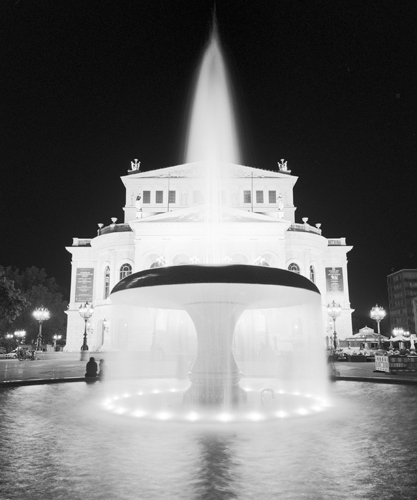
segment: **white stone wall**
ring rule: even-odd
[[[125,218],[133,231],[111,231],[91,239],[91,246],[75,246],[66,248],[72,255],[71,293],[68,312],[67,350],[79,350],[82,343],[84,324],[78,313],[79,303],[75,302],[76,269],[82,267],[94,268],[93,302],[95,309],[91,322],[93,333],[88,335],[90,348],[118,350],[123,344],[142,351],[149,343],[149,337],[155,327],[149,319],[148,312],[127,310],[118,318],[109,306],[109,300],[104,298],[104,271],[107,265],[110,269],[110,290],[120,281],[120,267],[126,263],[131,264],[134,273],[149,268],[159,257],[163,256],[166,265],[178,265],[196,257],[203,263],[206,238],[203,224],[195,223],[191,216],[196,208],[193,204],[193,192],[200,187],[201,181],[192,176],[189,166],[180,166],[147,173],[139,173],[123,177],[122,181],[126,185]],[[243,200],[243,191],[252,189],[251,171],[260,176],[261,170],[238,166],[240,177],[234,178],[228,200],[239,206],[231,210],[225,223],[221,224],[219,231],[219,251],[222,258],[227,257],[238,263],[253,264],[261,256],[269,266],[287,269],[290,263],[296,263],[300,268],[300,273],[310,280],[310,266],[314,266],[316,283],[322,295],[324,338],[328,324],[326,305],[333,299],[326,291],[325,267],[342,267],[344,279],[344,293],[341,299],[342,313],[336,324],[338,336],[341,340],[352,334],[347,267],[347,253],[352,248],[343,244],[329,246],[327,239],[320,235],[320,231],[305,224],[299,224],[300,231],[288,230],[294,222],[293,188],[297,177],[264,171],[266,176],[253,178],[254,214]],[[147,190],[154,192],[157,188],[164,191],[164,203],[160,206],[143,207],[143,217],[137,218],[134,204],[137,194]],[[256,190],[264,191],[264,201],[268,202],[268,190],[274,190],[282,195],[285,205],[283,220],[277,217],[276,208],[265,203],[261,206],[255,203]],[[169,213],[166,205],[168,189],[167,169],[172,173],[189,172],[189,176],[171,178],[169,189],[177,192],[176,204],[171,204]],[[135,340],[136,324],[141,324],[142,335]],[[102,325],[105,319],[109,326],[106,331]]]

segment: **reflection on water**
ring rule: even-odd
[[[102,402],[105,398],[105,384],[72,384],[10,388],[0,390],[0,498],[13,500],[102,499],[272,499],[411,499],[417,498],[416,466],[414,458],[417,452],[417,392],[415,387],[345,382],[338,382],[332,386],[333,406],[321,413],[265,423],[210,425],[195,423],[150,422],[116,415],[103,410]]]
[[[195,497],[203,500],[232,499],[237,499],[239,496],[236,491],[241,483],[239,475],[239,466],[234,448],[234,444],[236,440],[236,436],[220,435],[211,432],[198,438],[199,450],[199,458],[198,462],[194,467],[196,477],[193,483],[195,488]]]

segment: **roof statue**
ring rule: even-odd
[[[131,168],[130,172],[135,171],[139,171],[141,162],[136,159],[133,160],[135,161],[131,161]]]
[[[280,171],[283,172],[291,173],[287,166],[287,161],[286,161],[283,159],[281,159],[277,164]]]

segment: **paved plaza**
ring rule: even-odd
[[[41,383],[75,382],[84,380],[86,361],[80,361],[80,353],[55,353],[47,355],[40,355],[36,361],[20,361],[16,359],[0,359],[0,386]],[[366,381],[381,383],[390,383],[417,384],[417,372],[401,373],[395,374],[379,372],[375,372],[375,362],[362,363],[354,362],[338,362],[334,364],[338,374],[336,380]],[[97,361],[106,356],[98,353],[91,353]]]

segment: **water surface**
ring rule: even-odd
[[[417,476],[415,462],[417,451],[417,392],[415,387],[347,382],[337,382],[331,389],[332,406],[322,413],[264,423],[211,425],[195,423],[150,422],[105,412],[102,405],[106,395],[105,383],[89,385],[81,383],[21,387],[2,389],[0,393],[0,459],[1,467],[0,490],[2,499],[68,499],[72,500],[99,499],[243,499],[412,499],[417,498]]]

